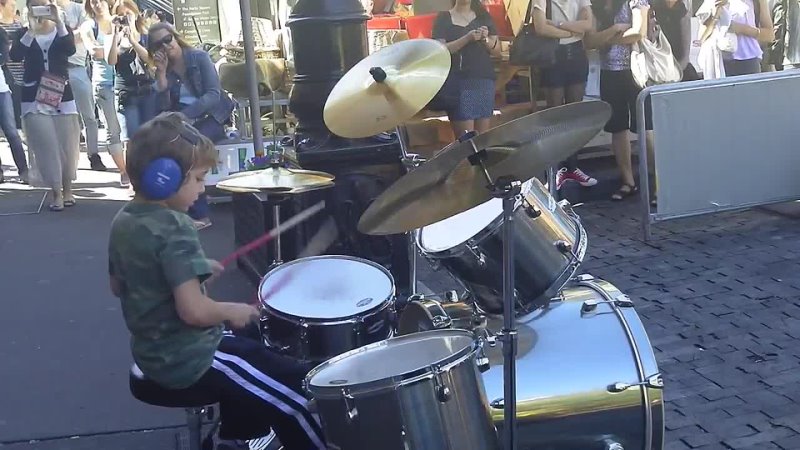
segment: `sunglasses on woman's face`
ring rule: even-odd
[[[174,38],[172,34],[168,34],[163,38],[158,41],[155,42],[151,47],[151,51],[156,51],[172,43]]]

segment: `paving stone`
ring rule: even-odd
[[[800,449],[800,276],[800,230],[797,220],[757,210],[738,211],[658,223],[653,227],[654,239],[649,245],[640,241],[639,211],[634,202],[584,204],[579,210],[590,239],[589,254],[581,270],[619,285],[633,300],[647,331],[666,384],[665,388],[667,432],[666,449],[683,450],[690,448],[709,450]]]

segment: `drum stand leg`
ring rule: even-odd
[[[419,230],[413,230],[408,233],[409,273],[409,296],[417,294],[417,250],[416,241]],[[418,167],[422,162],[418,154],[409,154],[407,148],[407,140],[406,131],[403,126],[396,126],[396,132],[401,151],[401,160],[407,172],[409,172]]]
[[[495,196],[503,198],[503,283],[504,325],[501,339],[504,358],[504,444],[505,450],[515,450],[517,446],[516,419],[516,358],[518,337],[515,322],[515,301],[514,288],[515,284],[514,255],[513,213],[517,194],[521,193],[521,185],[519,181],[509,180],[503,180],[494,185]]]
[[[277,234],[274,239],[274,245],[275,255],[274,260],[270,268],[272,268],[282,264],[283,263],[282,259],[281,238],[280,234]],[[280,217],[280,203],[276,202],[273,206],[273,226],[276,230],[280,225],[281,222]]]

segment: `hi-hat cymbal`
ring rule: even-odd
[[[597,134],[610,117],[611,107],[600,100],[567,105],[524,116],[457,144],[439,154],[394,183],[375,200],[360,218],[358,228],[362,233],[374,235],[403,233],[435,223],[479,205],[491,199],[492,195],[482,168],[478,165],[474,166],[466,159],[478,150],[486,150],[485,168],[492,180],[507,176],[522,182],[543,173],[547,168],[565,159],[579,150]]]
[[[324,121],[328,128],[337,135],[348,138],[358,138],[370,136],[389,130],[410,119],[425,107],[442,87],[449,73],[451,62],[450,54],[445,45],[438,41],[429,39],[414,39],[396,43],[382,49],[360,61],[344,75],[331,92],[324,107]]]
[[[279,194],[292,194],[329,187],[333,185],[334,175],[323,172],[275,167],[271,167],[263,170],[243,172],[231,176],[217,183],[216,187],[222,190],[239,193],[261,192]]]

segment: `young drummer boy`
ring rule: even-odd
[[[319,424],[307,408],[307,400],[300,394],[302,380],[309,368],[272,351],[256,340],[223,334],[224,323],[238,329],[257,319],[258,311],[252,305],[214,301],[205,294],[201,283],[222,269],[219,264],[206,258],[187,210],[204,190],[204,179],[208,170],[216,163],[216,151],[212,143],[184,121],[180,113],[164,113],[143,126],[132,138],[126,164],[135,193],[134,199],[123,207],[112,221],[109,246],[110,289],[120,299],[126,324],[131,334],[131,347],[134,360],[146,377],[168,389],[196,389],[218,393],[221,413],[220,439],[229,440],[251,439],[268,434],[271,426],[287,450],[325,449]]]

